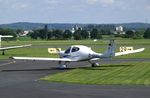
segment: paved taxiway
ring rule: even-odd
[[[24,61],[17,61],[15,62],[11,60],[2,60],[4,61],[0,61],[0,98],[149,98],[150,96],[150,87],[142,86],[129,86],[109,85],[84,85],[72,84],[52,83],[44,81],[41,81],[38,79],[44,76],[53,74],[65,71],[68,71],[66,70],[60,70],[56,69],[57,63],[55,62],[41,61],[28,61],[30,62]],[[113,64],[123,62],[137,62],[146,61],[150,62],[150,59],[114,59],[109,61],[105,60],[106,61],[101,61],[101,63],[108,63]],[[72,65],[69,67],[80,67],[88,64],[87,62],[84,62],[80,63],[73,63],[69,64]],[[73,66],[76,65],[78,66]]]

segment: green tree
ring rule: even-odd
[[[143,32],[141,31],[136,31],[134,34],[133,39],[139,39],[143,38]]]
[[[144,36],[143,37],[147,39],[150,39],[150,28],[149,28],[144,32]]]
[[[98,34],[98,30],[97,29],[93,29],[90,34],[91,38],[92,39],[96,39]]]
[[[48,38],[48,39],[52,39],[53,33],[52,35],[53,32],[52,31],[48,31],[48,36],[47,34]]]
[[[69,30],[65,30],[63,33],[63,39],[71,39],[72,37],[72,32]]]
[[[130,30],[128,31],[127,31],[124,37],[127,38],[131,38],[135,37],[135,32],[137,31]]]
[[[93,29],[91,32],[91,39],[101,39],[102,37],[101,31],[100,33],[97,29]]]
[[[82,29],[81,34],[82,39],[88,39],[89,37],[89,32],[85,30],[83,30]]]
[[[129,30],[129,32],[128,30],[124,36],[125,38],[129,38],[138,39],[142,38],[143,34],[143,32],[141,31],[137,32],[139,31]]]
[[[47,41],[48,37],[48,28],[46,24],[43,29],[39,29],[38,32],[39,32],[39,36],[42,40],[46,39]]]
[[[63,34],[62,30],[56,29],[57,30],[53,30],[53,31],[52,34],[53,32],[53,37],[56,39],[63,39]]]
[[[18,34],[23,31],[21,29],[17,29],[16,32],[16,34]]]
[[[78,30],[76,30],[73,35],[74,36],[74,40],[81,40],[82,39],[81,34],[82,30],[80,29]]]
[[[39,33],[38,29],[37,31],[36,29],[35,31],[30,33],[29,35],[31,38],[32,39],[38,39]]]
[[[39,34],[39,38],[43,39],[42,40],[46,39],[45,32],[45,30],[44,29],[40,29],[38,30]]]
[[[98,32],[97,39],[102,39],[102,33],[100,32]]]

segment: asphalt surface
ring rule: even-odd
[[[55,62],[41,61],[20,61],[6,60],[2,60],[4,61],[0,61],[0,98],[150,98],[150,87],[148,86],[131,86],[111,85],[87,85],[71,84],[53,83],[39,80],[40,78],[48,75],[52,75],[56,73],[65,72],[63,71],[71,70],[71,68],[82,67],[87,67],[83,65],[88,65],[88,63],[87,62],[77,63],[71,63],[69,67],[70,67],[70,69],[64,70],[59,70],[55,67],[57,67],[57,63]],[[124,62],[141,62],[143,61],[150,62],[150,59],[114,59],[112,60],[106,60],[99,62],[102,64],[106,64],[106,63],[110,64],[114,64]]]

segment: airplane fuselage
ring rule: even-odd
[[[92,49],[86,46],[80,45],[75,45],[70,47],[65,51],[61,51],[59,54],[60,58],[68,58],[74,61],[82,61],[89,60],[93,58],[97,58],[101,55],[99,54],[98,54],[91,50]]]

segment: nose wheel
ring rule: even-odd
[[[2,55],[5,55],[4,49],[2,52]]]

